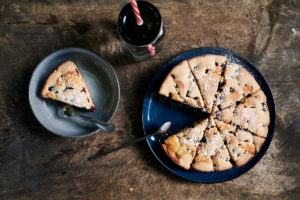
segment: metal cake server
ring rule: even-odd
[[[107,152],[94,156],[89,158],[90,161],[97,159],[112,153],[126,147],[131,146],[141,141],[150,137],[166,133],[169,128],[170,128],[171,124],[171,122],[167,121],[169,122],[165,122],[155,133],[151,134],[145,136],[130,142],[126,144],[122,145]]]

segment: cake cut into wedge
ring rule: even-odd
[[[216,98],[217,92],[219,85],[222,81],[222,76],[223,69],[225,66],[227,62],[227,60],[225,56],[212,55],[202,55],[204,56],[199,56],[188,60],[188,63],[190,68],[192,72],[195,77],[197,84],[200,89],[200,92],[203,98],[203,99],[207,113],[211,113],[213,109],[213,104]]]
[[[167,76],[164,81],[159,91],[159,94],[172,98],[172,99],[188,105],[195,108],[204,108],[204,105],[202,97],[199,89],[196,83],[196,81],[190,69],[187,61],[185,60],[174,67]]]
[[[237,125],[246,130],[260,137],[266,138],[268,133],[268,128],[270,121],[269,111],[267,104],[266,97],[262,91],[258,89],[258,91],[254,93],[249,97],[245,98],[240,104],[235,107],[234,105],[222,110],[215,114],[216,118],[226,123],[231,123]]]
[[[196,149],[200,142],[203,136],[205,130],[207,126],[208,121],[207,119],[199,123],[194,124],[193,127],[183,129],[176,134],[168,137],[164,142],[162,146],[167,155],[178,165],[184,168],[185,169],[190,169],[191,164],[194,159],[196,153]]]
[[[253,142],[253,138],[252,134],[246,131],[242,130],[237,130],[234,134],[230,133],[226,134],[224,134],[225,141],[227,142],[227,147],[229,151],[230,155],[232,159],[235,163],[237,167],[243,166],[245,164],[254,157],[255,153],[255,146]]]
[[[230,156],[228,150],[227,150],[223,140],[223,136],[220,133],[216,127],[215,121],[214,120],[212,116],[210,116],[209,121],[208,129],[205,131],[204,138],[199,144],[197,148],[197,153],[195,157],[194,164],[193,162],[192,167],[196,170],[200,171],[209,172],[216,170],[217,171],[221,171],[226,170],[232,168],[232,165],[230,161]]]
[[[250,142],[249,147],[253,150],[251,146],[253,145],[251,143],[253,143],[255,147],[255,152],[258,153],[264,143],[266,139],[252,134],[250,132],[239,129],[237,131],[237,126],[231,125],[233,124],[228,124],[218,120],[216,120],[216,123],[219,130],[223,135],[225,137],[226,135],[234,133],[236,137],[240,140],[243,138],[244,138],[244,142]],[[247,136],[250,137],[250,133],[251,134],[253,138],[247,138]],[[226,138],[223,139],[226,141]]]
[[[47,79],[41,91],[41,95],[43,98],[47,98],[62,102],[67,104],[81,108],[84,108],[91,111],[95,111],[95,106],[89,91],[81,73],[77,67],[72,61],[69,60],[59,65],[57,69],[52,72]]]
[[[226,146],[229,152],[231,159],[236,163],[234,164],[238,167],[242,166],[245,164],[254,157],[256,148],[260,148],[259,144],[256,146],[253,140],[253,135],[249,132],[239,129],[235,126],[220,121],[216,121],[217,126],[221,133],[226,143]]]
[[[267,103],[267,98],[253,75],[238,60],[234,60],[226,55],[219,55],[207,54],[185,60],[173,67],[164,80],[159,90],[159,94],[170,98],[173,100],[186,104],[191,107],[200,109],[194,109],[194,112],[204,112],[210,116],[201,122],[197,122],[193,127],[187,127],[164,140],[162,146],[165,152],[176,164],[185,169],[192,169],[203,172],[221,171],[230,169],[234,167],[242,167],[252,159],[263,147],[268,135],[270,120],[270,115]]]
[[[242,103],[237,106],[234,112],[234,117],[232,123],[235,124],[240,125],[240,127],[253,133],[258,136],[266,138],[268,133],[268,127],[270,123],[270,116],[266,97],[264,93],[260,90],[256,92],[250,97],[245,99]]]
[[[235,104],[240,101],[247,96],[259,90],[260,88],[258,84],[252,75],[248,70],[241,66],[235,63],[228,62],[225,68],[224,73],[224,83],[219,92],[217,96],[216,103],[216,105],[223,109]]]

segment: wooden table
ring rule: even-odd
[[[151,0],[159,9],[164,19],[166,32],[164,49],[154,58],[141,62],[134,62],[122,48],[116,32],[116,21],[122,1],[98,0],[0,0],[0,199],[139,199],[296,199],[300,199],[300,113],[300,54],[300,1],[288,1],[263,0],[243,1],[238,0],[226,1],[181,1]],[[272,89],[277,104],[277,125],[274,138],[269,149],[261,161],[247,173],[231,181],[215,184],[200,184],[185,180],[170,173],[156,160],[145,142],[110,155],[94,162],[89,162],[85,159],[90,156],[110,149],[143,135],[141,116],[143,99],[148,83],[168,60],[181,53],[191,49],[206,46],[220,47],[230,49],[250,59],[265,75]],[[121,97],[118,110],[112,122],[117,125],[116,135],[100,132],[92,136],[78,139],[68,139],[55,136],[42,127],[34,117],[28,103],[28,86],[31,74],[39,62],[47,55],[59,49],[71,46],[84,48],[95,52],[109,61],[117,73],[121,88]]]

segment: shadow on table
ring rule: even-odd
[[[58,136],[56,136],[48,131],[41,125],[39,123],[34,116],[29,104],[28,89],[31,76],[32,72],[33,74],[34,67],[29,67],[31,68],[27,68],[19,75],[22,77],[14,77],[15,82],[19,82],[21,81],[25,84],[19,83],[18,86],[19,84],[21,88],[19,88],[15,91],[16,93],[13,97],[9,95],[5,95],[4,97],[6,102],[10,102],[7,107],[8,111],[6,114],[8,115],[8,118],[13,120],[13,124],[11,125],[17,124],[21,125],[21,128],[25,128],[29,133],[43,138],[48,140],[50,138],[58,138]],[[19,133],[22,138],[26,133],[26,131]],[[12,106],[12,108],[8,107]]]

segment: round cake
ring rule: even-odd
[[[206,172],[227,170],[234,166],[239,167],[244,165],[258,153],[263,144],[268,133],[268,128],[270,121],[270,117],[265,94],[261,90],[259,85],[249,71],[242,66],[229,60],[225,56],[215,55],[204,55],[185,60],[174,67],[167,76],[160,87],[159,94],[188,105],[194,108],[198,108],[200,112],[205,112],[209,114],[209,118],[195,123],[170,136],[163,141],[162,147],[168,156],[178,165],[187,170],[191,168],[200,171]]]

